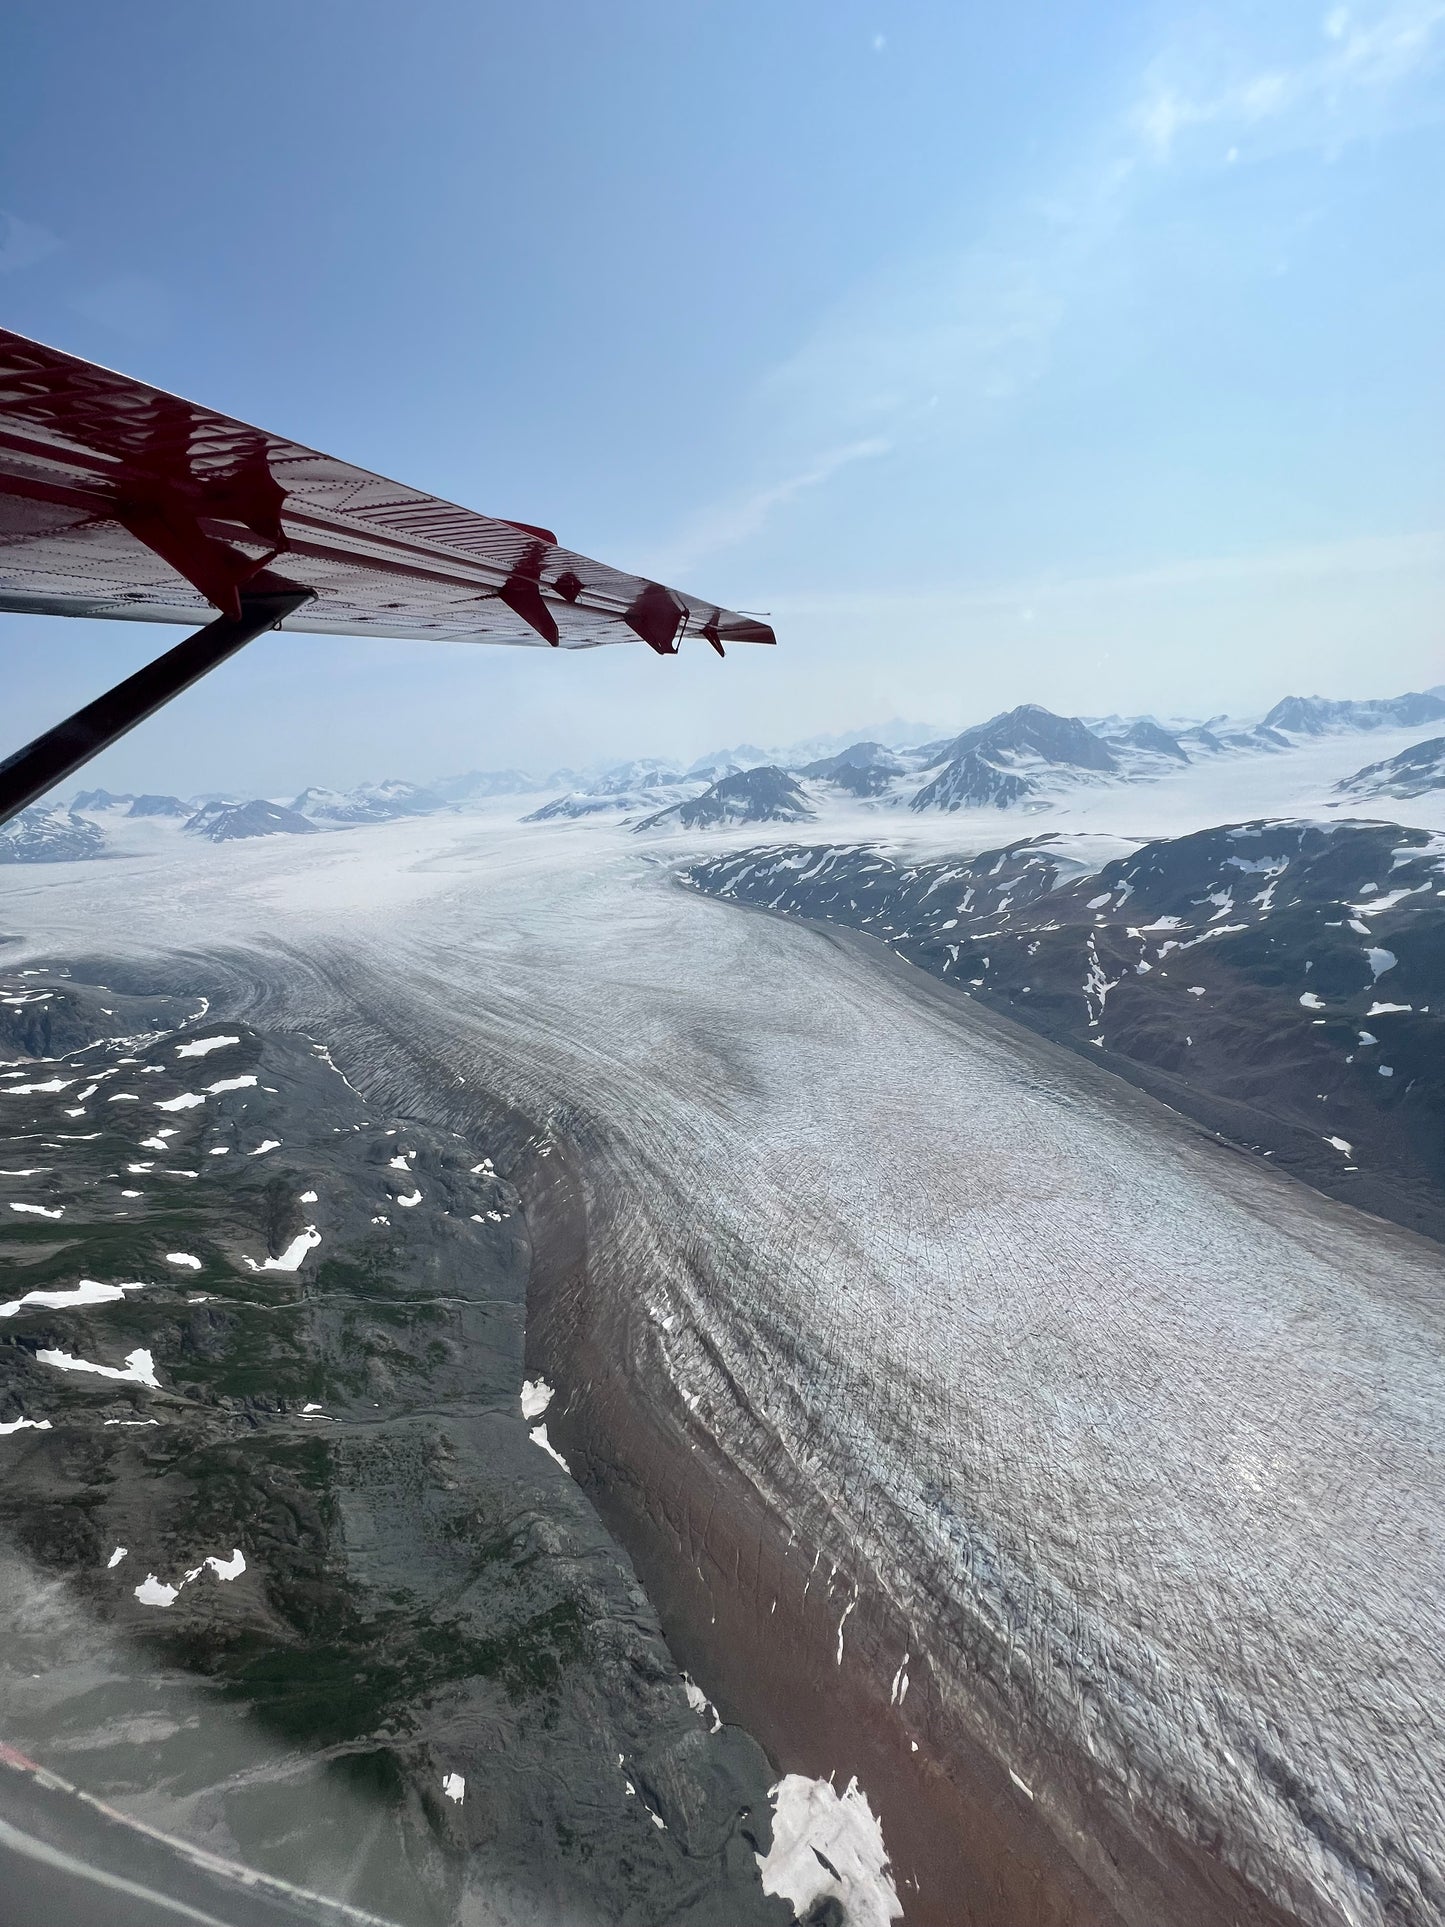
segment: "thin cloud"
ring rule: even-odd
[[[777,481],[764,484],[741,496],[710,506],[699,514],[664,555],[653,562],[659,573],[687,571],[699,560],[738,545],[762,531],[775,512],[796,500],[802,494],[825,484],[848,465],[888,453],[890,443],[876,437],[857,440],[821,455],[801,469]]]
[[[28,222],[5,210],[0,210],[0,273],[12,273],[31,267],[58,250],[62,244],[57,237],[39,225]]]
[[[1332,145],[1377,125],[1381,108],[1389,109],[1397,92],[1437,62],[1445,8],[1440,0],[1408,0],[1361,21],[1345,5],[1332,8],[1318,26],[1318,37],[1296,62],[1249,69],[1204,86],[1179,84],[1171,75],[1193,60],[1183,49],[1156,62],[1142,98],[1130,118],[1146,155],[1159,162],[1171,158],[1182,138],[1194,129],[1268,130],[1274,140],[1291,145]]]
[[[1052,366],[1057,340],[1089,291],[1102,256],[1126,240],[1143,198],[1157,189],[1159,164],[1175,156],[1189,130],[1211,128],[1210,165],[1235,166],[1265,145],[1331,149],[1350,137],[1430,110],[1406,92],[1437,61],[1445,0],[1405,0],[1365,19],[1342,5],[1312,21],[1297,61],[1266,68],[1238,38],[1222,56],[1181,40],[1160,54],[1122,96],[1135,102],[1080,137],[1077,159],[1046,194],[1015,198],[997,209],[972,242],[894,261],[821,319],[812,332],[761,384],[755,408],[768,433],[807,448],[841,436],[883,435],[899,443],[947,428],[958,435],[1037,384]]]

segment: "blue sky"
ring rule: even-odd
[[[1260,709],[1289,688],[1364,695],[1444,680],[1445,0],[1363,6],[963,5],[859,0],[496,6],[472,0],[254,0],[245,8],[9,0],[0,83],[0,314],[9,325],[472,506],[554,527],[571,546],[775,617],[781,649],[658,661],[641,647],[559,659],[548,653],[279,637],[256,645],[106,757],[102,777],[122,786],[297,788],[301,783],[780,741],[898,715],[947,726],[1027,698],[1072,711]],[[174,639],[173,632],[0,617],[7,692],[4,750]]]

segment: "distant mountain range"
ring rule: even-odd
[[[429,813],[444,808],[446,800],[438,791],[393,779],[378,783],[366,784],[345,792],[316,787],[307,788],[292,801],[289,811],[318,823],[348,824],[390,821],[404,816]]]
[[[213,842],[375,824],[534,794],[546,798],[523,819],[532,822],[595,820],[659,828],[805,820],[847,801],[867,809],[1046,811],[1079,786],[1154,781],[1194,763],[1241,755],[1284,754],[1321,736],[1425,726],[1445,718],[1444,685],[1390,698],[1351,700],[1288,696],[1255,723],[1218,716],[1201,720],[1112,715],[1087,718],[1060,716],[1037,704],[1023,704],[948,737],[892,721],[859,738],[821,737],[777,751],[745,743],[692,761],[638,758],[586,775],[562,768],[540,778],[520,770],[471,771],[423,785],[392,778],[343,791],[312,785],[289,800],[80,791],[69,810],[42,804],[0,831],[0,862],[76,860],[108,855],[116,820],[174,823]],[[1411,798],[1445,786],[1440,738],[1363,768],[1337,785],[1340,793],[1361,798]]]

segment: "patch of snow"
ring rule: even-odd
[[[206,1100],[203,1094],[183,1093],[176,1097],[168,1100],[157,1101],[155,1108],[168,1112],[175,1112],[204,1105]],[[110,1101],[119,1101],[113,1097]]]
[[[524,1418],[530,1420],[542,1417],[554,1396],[554,1388],[540,1375],[535,1381],[524,1379],[521,1390],[521,1407]]]
[[[459,1805],[463,1802],[465,1794],[465,1777],[457,1772],[449,1772],[443,1777],[442,1788],[444,1796]]]
[[[208,1094],[216,1095],[235,1090],[254,1087],[258,1082],[258,1077],[252,1073],[218,1081],[207,1088]]]
[[[530,1440],[547,1453],[566,1471],[570,1474],[570,1467],[565,1459],[549,1440],[546,1425],[541,1423],[530,1430],[529,1435]]]
[[[43,1349],[36,1352],[37,1362],[62,1370],[98,1375],[106,1378],[136,1383],[159,1390],[151,1351],[138,1347],[127,1355],[124,1367],[110,1367],[89,1362],[57,1349]]]
[[[321,1244],[321,1236],[315,1226],[310,1226],[296,1236],[280,1256],[267,1258],[259,1263],[248,1256],[242,1260],[252,1271],[273,1270],[293,1273],[298,1271],[307,1253]]]
[[[716,1709],[701,1688],[685,1671],[681,1676],[685,1694],[690,1707],[702,1717],[710,1722],[710,1730],[715,1733],[720,1730],[722,1724]]]
[[[145,1580],[134,1588],[134,1596],[139,1603],[166,1608],[170,1606],[178,1595],[180,1588],[165,1583],[152,1574],[148,1574]]]
[[[166,1261],[171,1264],[179,1266],[198,1270],[202,1268],[202,1261],[194,1255],[182,1252],[173,1252],[166,1254]]]
[[[299,1201],[305,1203],[314,1203],[318,1201],[318,1194],[313,1190],[309,1190],[299,1195]]]
[[[83,1278],[74,1287],[31,1290],[19,1298],[0,1305],[0,1317],[8,1317],[27,1306],[52,1309],[65,1309],[121,1299],[127,1291],[138,1291],[145,1287],[140,1281],[116,1286]]]
[[[240,1038],[235,1035],[219,1035],[195,1040],[177,1047],[177,1056],[183,1058],[202,1057],[217,1049],[239,1044]]]
[[[113,1569],[128,1556],[128,1548],[118,1545],[113,1551],[107,1562],[107,1570]]]
[[[1314,992],[1306,992],[1300,996],[1299,1001],[1300,1005],[1308,1009],[1317,1010],[1326,1008],[1325,1001]]]
[[[419,1189],[406,1196],[399,1196],[395,1199],[395,1203],[404,1208],[410,1208],[420,1203],[423,1195]]]
[[[258,1156],[280,1147],[281,1140],[269,1139],[263,1139],[263,1142],[247,1155]]]
[[[1382,947],[1368,947],[1364,953],[1370,965],[1373,977],[1376,981],[1382,974],[1395,967],[1397,960],[1396,954]]]
[[[242,1575],[246,1569],[246,1560],[240,1548],[233,1548],[229,1559],[223,1560],[216,1556],[208,1556],[202,1564],[209,1568],[219,1581],[230,1582]]]
[[[12,1202],[9,1207],[13,1212],[36,1215],[53,1220],[60,1219],[63,1215],[64,1207],[48,1208],[35,1204],[20,1202]]]
[[[771,1791],[774,1810],[772,1845],[767,1855],[757,1855],[764,1892],[785,1898],[802,1918],[827,1897],[836,1898],[849,1927],[884,1927],[903,1916],[903,1909],[892,1880],[880,1826],[854,1777],[840,1796],[830,1782],[793,1774],[785,1776]]]
[[[23,1416],[7,1422],[0,1422],[0,1435],[10,1435],[21,1429],[52,1429],[50,1420],[34,1421]]]
[[[857,1606],[857,1593],[845,1608],[841,1616],[837,1633],[836,1664],[841,1667],[843,1657],[844,1633],[847,1619]]]

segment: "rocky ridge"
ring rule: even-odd
[[[769,910],[840,923],[879,938],[911,962],[1056,1040],[1087,1051],[1235,1140],[1263,1150],[1313,1183],[1437,1236],[1445,1235],[1445,842],[1424,832],[1381,823],[1257,821],[1144,844],[1128,855],[1090,862],[1085,839],[1030,838],[970,859],[904,864],[869,846],[755,849],[690,864],[681,874],[693,887]]]

